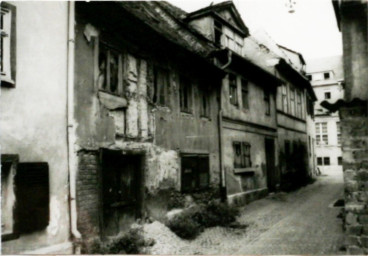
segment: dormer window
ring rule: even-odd
[[[214,23],[214,39],[216,44],[221,45],[222,29],[222,24],[218,21],[215,20]]]

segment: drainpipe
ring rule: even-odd
[[[76,153],[74,149],[75,141],[75,133],[74,110],[74,71],[75,31],[74,25],[75,19],[75,3],[72,1],[68,1],[68,29],[67,70],[67,133],[68,155],[69,186],[70,219],[71,231],[73,238],[74,242],[77,242],[74,248],[74,254],[80,254],[81,247],[79,243],[78,243],[81,238],[81,235],[77,228],[77,218],[76,195],[76,184],[77,162]]]
[[[226,181],[226,177],[224,169],[223,159],[224,159],[222,147],[223,145],[223,124],[222,118],[223,114],[222,105],[222,83],[221,81],[219,100],[219,105],[218,122],[219,138],[220,168],[220,184],[221,182],[220,189],[221,199],[223,202],[227,201],[227,192]],[[229,49],[228,52],[228,62],[220,68],[224,70],[231,64],[232,60],[232,53]]]

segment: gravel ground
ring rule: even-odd
[[[145,235],[156,240],[155,245],[150,250],[150,254],[343,254],[339,249],[343,242],[342,221],[336,217],[341,209],[329,207],[335,200],[342,197],[343,191],[342,173],[335,173],[331,172],[319,177],[317,182],[292,193],[280,193],[252,203],[241,208],[241,213],[237,221],[249,226],[245,229],[236,229],[217,227],[207,229],[193,241],[187,241],[179,238],[160,222],[154,222],[144,226]]]

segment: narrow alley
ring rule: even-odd
[[[208,229],[193,241],[183,241],[170,232],[166,227],[156,222],[145,226],[145,230],[148,236],[155,238],[156,243],[152,248],[151,254],[247,254],[278,254],[341,254],[345,253],[339,250],[343,243],[343,232],[341,219],[337,218],[341,208],[332,206],[337,199],[342,198],[343,184],[342,173],[330,171],[322,174],[316,182],[292,193],[271,195],[264,199],[253,202],[243,207],[238,222],[248,225],[245,230],[217,227]],[[162,229],[168,231],[163,233]]]

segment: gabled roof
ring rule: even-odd
[[[213,15],[231,27],[237,30],[246,36],[249,35],[249,29],[244,23],[242,19],[233,2],[231,1],[226,1],[217,4],[211,5],[188,14],[186,18],[187,22],[188,21],[209,15]],[[232,21],[237,25],[234,26],[231,21],[225,19],[219,15],[219,14],[224,11],[226,10],[230,11],[232,17]]]
[[[284,46],[278,44],[277,43],[278,47],[282,48],[282,49],[287,51],[288,52],[298,55],[300,59],[302,64],[305,65],[306,63],[304,59],[302,54],[293,50],[290,49]]]

